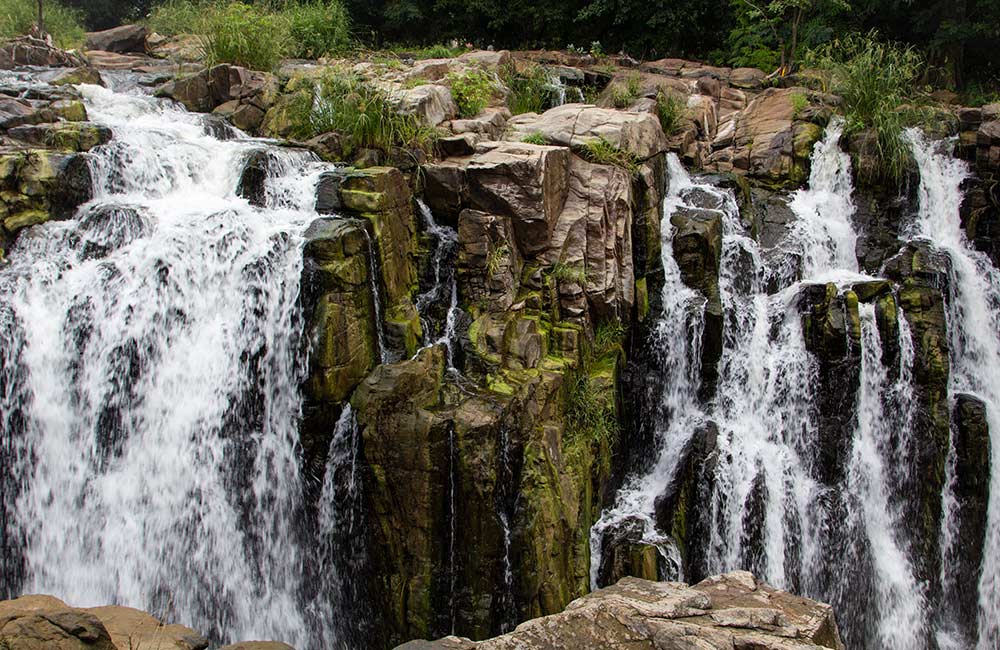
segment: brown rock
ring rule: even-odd
[[[148,31],[146,27],[141,25],[123,25],[108,30],[87,33],[85,45],[86,49],[120,53],[145,53]]]
[[[98,617],[82,609],[71,608],[58,599],[50,596],[31,595],[8,601],[0,601],[0,636],[9,650],[116,650],[109,634]]]
[[[613,146],[630,153],[643,160],[667,151],[667,141],[658,119],[648,112],[627,112],[580,104],[567,104],[549,110],[541,114],[526,114],[515,117],[508,123],[511,131],[508,139],[521,141],[526,136],[538,133],[545,137],[546,142],[578,149],[599,138],[605,139]]]
[[[84,610],[99,618],[107,630],[117,650],[203,650],[209,646],[208,640],[190,628],[176,624],[165,624],[148,613],[134,608],[119,606],[100,606]]]

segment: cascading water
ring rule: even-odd
[[[303,530],[302,483],[297,446],[304,350],[298,292],[302,265],[302,233],[314,218],[315,182],[323,168],[310,153],[272,148],[268,154],[277,162],[268,179],[264,208],[253,207],[234,193],[245,159],[267,145],[242,137],[223,142],[211,136],[202,118],[160,101],[85,85],[82,89],[91,119],[112,128],[116,139],[92,153],[96,197],[70,221],[48,223],[21,234],[0,277],[3,365],[0,402],[4,460],[11,463],[10,483],[4,486],[4,593],[49,592],[77,605],[117,603],[143,608],[208,633],[215,639],[275,638],[306,648],[336,645],[336,616],[310,618],[308,572],[314,550]]]
[[[913,347],[905,319],[899,319],[897,368],[886,363],[873,305],[860,305],[858,340],[845,342],[846,355],[857,370],[856,417],[843,426],[848,447],[841,476],[830,478],[821,474],[816,450],[835,432],[826,430],[818,416],[822,395],[815,393],[820,367],[806,340],[800,306],[805,296],[832,285],[839,300],[856,283],[874,280],[857,272],[850,159],[838,146],[842,124],[835,119],[814,151],[809,187],[794,194],[788,204],[796,217],[777,250],[765,254],[750,234],[730,193],[707,182],[692,180],[672,155],[668,163],[670,188],[664,203],[664,225],[677,210],[710,210],[721,215],[723,239],[719,288],[724,310],[724,337],[715,398],[699,402],[699,350],[705,298],[682,283],[671,250],[672,233],[665,233],[663,252],[665,275],[663,312],[650,345],[662,359],[657,382],[665,387],[657,422],[658,458],[651,471],[627,481],[614,502],[592,529],[592,581],[596,586],[605,532],[629,522],[641,522],[641,541],[674,550],[668,532],[656,527],[656,499],[674,479],[683,448],[710,422],[718,429],[708,502],[691,505],[703,509],[708,528],[697,572],[709,574],[746,567],[771,584],[834,603],[849,648],[922,648],[927,632],[925,597],[894,501],[899,479],[893,466],[899,452],[891,434],[913,418],[912,380]]]
[[[423,200],[417,200],[418,207],[421,214],[426,232],[434,239],[435,243],[432,261],[433,267],[433,285],[418,296],[415,306],[421,317],[425,346],[443,344],[446,348],[446,361],[448,369],[454,369],[454,352],[456,341],[456,328],[459,310],[458,301],[458,290],[454,264],[458,245],[458,239],[455,230],[445,225],[437,223],[429,206]]]
[[[953,400],[958,392],[973,394],[985,403],[990,437],[990,459],[989,500],[982,562],[978,587],[978,650],[992,650],[1000,645],[1000,497],[1000,336],[1000,273],[985,255],[972,249],[961,227],[959,211],[962,201],[962,184],[969,175],[967,164],[951,156],[946,147],[951,143],[930,141],[915,129],[906,133],[920,172],[919,208],[914,235],[927,239],[938,250],[946,254],[949,260],[949,295],[947,316],[950,338],[950,362],[949,391]],[[955,532],[947,530],[950,520],[946,518],[945,543]],[[970,589],[972,585],[962,585],[962,589]],[[949,642],[942,638],[942,646]]]

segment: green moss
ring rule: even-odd
[[[649,297],[646,278],[642,277],[635,281],[635,296],[638,322],[644,322],[648,316],[650,311]]]

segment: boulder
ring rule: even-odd
[[[85,48],[89,50],[97,50],[118,53],[146,53],[146,41],[148,34],[148,29],[142,25],[122,25],[111,29],[95,32],[90,32],[86,34]]]
[[[64,51],[49,44],[45,41],[31,36],[22,36],[8,41],[0,46],[0,69],[8,70],[23,66],[54,67],[80,67],[86,65],[86,61],[76,53]]]
[[[194,630],[179,624],[165,624],[148,613],[137,609],[121,606],[100,606],[84,610],[99,618],[107,630],[115,647],[119,650],[203,650],[209,646],[209,641]]]
[[[271,641],[246,641],[220,647],[219,650],[296,650],[291,646],[281,642]]]
[[[414,116],[423,126],[435,127],[447,120],[454,119],[458,113],[458,109],[447,86],[433,84],[425,84],[394,92],[394,96],[399,103],[399,109],[401,113]]]
[[[240,106],[247,105],[254,107],[256,111],[246,111],[242,117],[245,123],[257,128],[277,98],[279,87],[277,78],[272,74],[248,69],[227,64],[220,64],[191,76],[171,81],[157,89],[156,95],[180,102],[189,110],[195,112],[210,112],[227,102],[235,101],[231,114],[235,116]]]
[[[30,146],[38,146],[71,152],[84,152],[101,145],[108,143],[112,138],[112,130],[106,126],[83,122],[60,122],[56,123],[23,125],[8,130],[8,136]]]
[[[57,86],[66,86],[84,84],[99,85],[103,86],[104,82],[98,70],[89,66],[63,70],[49,80],[49,84]]]
[[[642,161],[668,150],[668,144],[658,119],[649,112],[627,112],[581,104],[567,104],[549,110],[539,115],[531,113],[517,116],[510,120],[508,139],[519,141],[530,135],[541,134],[548,144],[565,146],[579,149],[589,143],[602,138],[608,141],[612,146],[632,154]]]
[[[100,618],[88,611],[69,607],[61,601],[51,596],[25,596],[18,599],[0,602],[0,644],[7,650],[121,650],[113,644],[112,639]]]
[[[562,613],[528,621],[506,635],[479,642],[451,637],[430,643],[418,641],[399,646],[396,650],[606,650],[622,650],[638,648],[649,650],[711,649],[796,650],[843,649],[832,609],[827,605],[789,594],[759,582],[748,572],[734,572],[706,580],[694,586],[670,582],[653,582],[631,577],[571,602]]]

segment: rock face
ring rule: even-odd
[[[22,36],[8,41],[0,46],[0,69],[8,70],[23,66],[56,67],[78,67],[86,65],[86,61],[76,54],[64,51],[54,47],[40,39],[29,36]]]
[[[691,587],[678,583],[656,583],[634,578],[624,578],[616,584],[574,601],[562,613],[522,623],[513,633],[478,643],[451,636],[434,642],[415,641],[401,646],[397,650],[559,650],[621,649],[668,650],[687,648],[730,650],[736,648],[770,650],[843,649],[833,613],[829,606],[773,589],[745,572],[736,572],[708,579]]]
[[[93,613],[69,607],[57,599],[49,596],[27,596],[13,600],[0,602],[0,639],[8,650],[118,650],[101,620]]]
[[[540,134],[548,144],[579,148],[590,142],[602,138],[617,148],[630,153],[642,160],[650,158],[667,150],[667,142],[659,123],[653,114],[638,112],[626,112],[579,104],[568,104],[548,110],[540,115],[528,114],[513,118],[509,123],[513,139],[520,140],[530,135]]]

